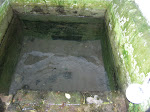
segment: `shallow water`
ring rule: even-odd
[[[108,81],[104,67],[103,61],[102,58],[102,54],[100,40],[87,41],[79,42],[76,41],[58,40],[40,39],[36,38],[32,41],[26,38],[24,40],[23,47],[21,52],[20,59],[17,66],[10,89],[10,93],[14,93],[19,89],[24,88],[22,89],[41,90],[66,91],[108,91]]]

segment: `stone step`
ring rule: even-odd
[[[100,112],[126,112],[127,110],[124,95],[119,92],[81,92],[63,92],[57,91],[59,92],[49,91],[42,91],[24,90],[20,90],[12,97],[11,97],[9,101],[5,102],[7,108],[6,112],[17,112],[15,111],[24,112],[69,112],[89,112],[93,111]]]

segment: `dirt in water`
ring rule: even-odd
[[[22,50],[21,53],[20,60],[18,63],[13,79],[10,89],[10,93],[14,94],[17,90],[21,89],[42,90],[65,91],[108,91],[108,81],[104,67],[103,61],[102,58],[102,54],[100,40],[86,41],[80,42],[74,41],[60,40],[36,39],[29,39],[25,37]]]

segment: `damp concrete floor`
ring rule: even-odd
[[[101,44],[100,40],[84,41],[77,41],[59,40],[41,39],[37,38],[31,39],[24,37],[23,46],[21,51],[20,56],[13,78],[10,88],[10,92],[11,94],[15,94],[17,90],[22,89],[38,90],[59,91],[79,91],[83,92],[88,91],[99,91],[103,92],[109,90],[108,84],[108,80],[107,75],[105,71],[102,57],[102,53]]]

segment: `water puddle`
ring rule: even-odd
[[[108,84],[108,82],[102,59],[102,54],[100,40],[87,41],[81,42],[74,41],[60,40],[37,39],[33,41],[27,40],[25,38],[21,54],[20,59],[17,66],[10,89],[10,93],[15,93],[17,90],[22,89],[40,90],[67,91],[108,91],[107,82]]]

